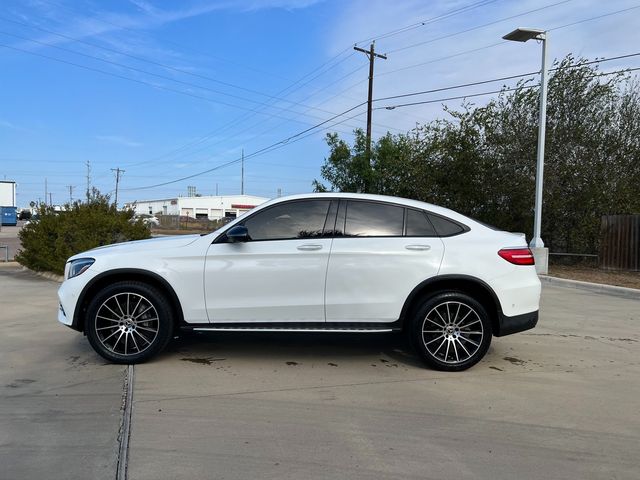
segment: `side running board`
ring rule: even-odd
[[[180,327],[183,331],[216,332],[288,332],[313,333],[385,333],[401,330],[400,322],[396,321],[391,323],[344,323],[340,322],[322,323],[318,322],[308,323],[303,323],[299,322],[293,323],[235,323],[185,324]]]

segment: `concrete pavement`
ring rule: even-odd
[[[471,370],[457,375],[425,370],[399,339],[384,337],[320,337],[215,335],[206,340],[186,339],[154,363],[137,366],[129,470],[134,479],[190,477],[235,479],[380,478],[533,479],[638,478],[640,430],[640,302],[558,287],[545,287],[540,327],[528,333],[495,339],[487,358]]]
[[[117,438],[120,424],[124,366],[108,365],[94,354],[82,335],[77,335],[68,329],[56,324],[57,304],[55,293],[58,285],[15,267],[0,265],[0,323],[2,330],[0,337],[0,479],[113,479],[117,457]]]
[[[494,340],[486,359],[466,373],[443,373],[424,369],[398,336],[266,335],[217,334],[186,337],[172,344],[167,352],[151,363],[135,366],[128,479],[167,478],[281,479],[332,478],[367,479],[403,478],[514,479],[638,478],[640,429],[640,301],[545,284],[540,327],[525,333]],[[5,334],[0,339],[1,380],[0,415],[0,478],[98,478],[115,476],[124,368],[104,364],[90,349],[84,337],[55,323],[55,283],[0,267],[0,291],[11,299],[0,311]],[[27,290],[29,301],[19,302]]]

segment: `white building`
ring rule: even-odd
[[[143,200],[127,203],[124,207],[133,209],[138,214],[165,215],[174,215],[187,216],[191,218],[207,218],[211,220],[217,220],[223,218],[234,218],[251,209],[269,200],[268,198],[248,195],[231,195],[227,196],[209,196],[179,197],[155,200]]]
[[[0,206],[9,207],[16,207],[16,184],[14,181],[0,180]]]

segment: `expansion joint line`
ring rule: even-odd
[[[119,447],[118,452],[117,463],[116,480],[126,480],[128,476],[129,441],[130,437],[133,401],[134,365],[129,364],[125,372],[123,389],[122,408],[122,413],[118,439]]]

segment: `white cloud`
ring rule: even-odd
[[[573,0],[523,15],[522,13],[559,2],[552,0],[526,0],[517,2],[502,0],[376,42],[376,50],[381,53],[389,52],[388,60],[377,60],[375,66],[374,98],[424,90],[540,70],[540,46],[534,42],[523,44],[510,42],[460,55],[456,54],[501,42],[501,37],[519,25],[547,29],[635,6],[631,0],[621,0],[606,3],[595,0]],[[340,12],[327,35],[326,49],[328,56],[335,55],[350,44],[437,16],[469,3],[443,0],[395,2],[392,7],[385,0],[356,0]],[[590,57],[607,57],[633,52],[640,41],[640,30],[637,26],[640,13],[639,9],[549,32],[549,58],[562,58],[570,53]],[[361,69],[311,101],[331,111],[340,112],[365,99],[367,94],[367,72],[364,64]],[[374,111],[374,128],[381,134],[390,126],[407,130],[414,127],[416,121],[425,121],[444,116],[440,103],[391,110]],[[505,83],[511,86],[515,80],[409,98],[397,103],[434,99],[497,90]],[[353,57],[341,65],[334,74],[336,78],[355,68],[359,62]],[[623,62],[613,62],[601,65],[608,67],[637,66],[638,59],[630,59]],[[475,104],[484,104],[491,96],[469,99]],[[413,48],[393,51],[417,43],[424,43]],[[342,96],[333,96],[348,87],[352,87]],[[455,108],[462,100],[447,102]],[[365,54],[357,53],[366,64]],[[474,29],[454,36],[450,35],[469,29]],[[480,25],[496,23],[475,29]],[[423,65],[399,70],[417,64]],[[364,116],[359,121],[364,126]],[[501,22],[495,21],[514,16]]]

